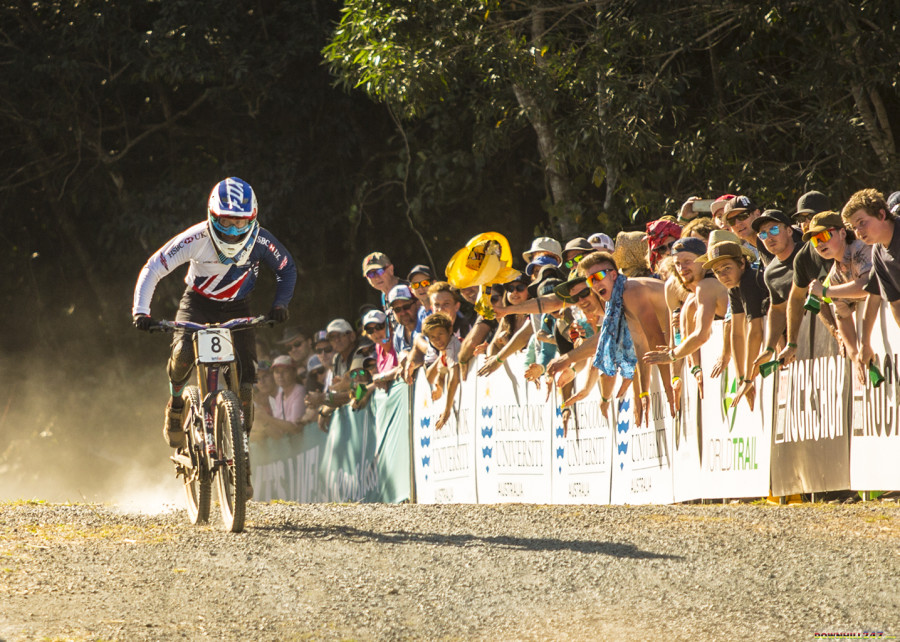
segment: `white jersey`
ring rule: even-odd
[[[255,286],[260,262],[266,263],[275,273],[277,283],[276,296],[273,305],[287,306],[291,298],[296,280],[296,267],[290,253],[266,230],[261,227],[253,247],[240,264],[225,264],[221,262],[215,246],[209,236],[207,221],[203,221],[178,234],[151,256],[141,271],[135,288],[132,314],[150,314],[150,303],[159,280],[183,264],[189,262],[185,283],[196,292],[208,299],[225,302],[243,300]]]

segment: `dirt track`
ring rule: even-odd
[[[886,503],[776,507],[751,505],[647,507],[332,505],[251,504],[249,530],[241,536],[187,524],[183,511],[156,516],[125,515],[105,506],[0,503],[0,639],[148,640],[209,638],[230,640],[357,639],[812,639],[817,632],[881,631],[900,636],[900,507]]]

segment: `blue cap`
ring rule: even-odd
[[[526,266],[525,272],[528,277],[532,276],[535,271],[541,267],[548,265],[555,266],[559,266],[559,262],[555,257],[547,255],[542,255],[535,259]]]

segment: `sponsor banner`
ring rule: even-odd
[[[898,358],[896,350],[900,349],[900,330],[893,321],[890,312],[884,304],[881,311],[881,322],[874,330],[871,337],[872,347],[876,355],[876,362],[885,382],[875,388],[869,378],[862,386],[853,372],[849,373],[852,383],[852,409],[850,423],[851,438],[850,453],[850,487],[854,490],[895,490],[900,488],[900,443],[900,378],[898,374]]]
[[[596,385],[587,398],[574,404],[567,431],[563,425],[563,414],[558,391],[554,389],[548,407],[553,432],[552,447],[552,504],[608,504],[610,499],[613,409],[610,405],[608,418],[603,416],[600,409],[600,388]],[[576,386],[582,385],[587,373],[586,369],[580,373]],[[537,396],[547,391],[530,388],[528,393]]]
[[[654,377],[649,396],[650,404],[649,419],[637,426],[632,387],[625,397],[615,401],[617,408],[615,419],[615,444],[612,461],[613,465],[610,496],[612,504],[664,504],[673,502],[672,456],[673,448],[672,431],[667,429],[667,423],[671,423],[668,403],[658,377]]]
[[[537,395],[528,396],[526,385],[531,385],[523,378],[525,354],[520,352],[507,359],[502,367],[487,377],[477,377],[474,383],[477,395],[476,416],[476,480],[479,503],[522,502],[549,503],[551,499],[551,428],[549,404]]]
[[[686,362],[681,375],[682,385],[680,408],[671,420],[670,429],[672,433],[673,453],[673,495],[676,502],[689,501],[703,497],[703,489],[700,454],[701,411],[700,389]]]
[[[321,432],[316,424],[308,424],[300,432],[277,440],[267,439],[251,442],[250,449],[255,497],[257,501],[280,500],[302,502],[400,502],[408,499],[410,487],[408,399],[409,393],[406,384],[394,384],[388,393],[377,391],[367,407],[358,411],[345,407],[337,411],[332,419],[328,433]],[[376,429],[376,415],[384,424]]]
[[[478,503],[475,482],[475,370],[471,370],[467,381],[461,383],[453,411],[446,425],[440,430],[435,430],[435,425],[445,408],[445,397],[433,402],[431,396],[432,390],[421,368],[415,383],[413,410],[413,427],[414,467],[417,503]]]
[[[700,447],[702,498],[709,499],[754,497],[766,497],[769,491],[771,435],[768,422],[763,419],[766,397],[771,398],[777,373],[766,378],[757,377],[753,411],[743,398],[736,407],[733,403],[740,383],[732,366],[726,367],[718,378],[713,378],[711,374],[720,356],[723,343],[723,323],[716,322],[707,347],[701,351],[704,388],[704,401],[699,407],[701,422]]]
[[[777,496],[848,489],[850,485],[850,444],[848,431],[851,394],[849,362],[840,356],[822,356],[811,359],[793,362],[787,370],[780,371],[775,404],[771,456],[771,492]]]

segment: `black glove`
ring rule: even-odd
[[[268,315],[268,319],[277,323],[281,323],[287,320],[289,316],[289,313],[287,308],[283,306],[274,306],[270,311]]]
[[[142,331],[149,331],[150,328],[153,322],[152,318],[148,315],[142,314],[137,314],[133,316],[133,323],[136,328]]]

